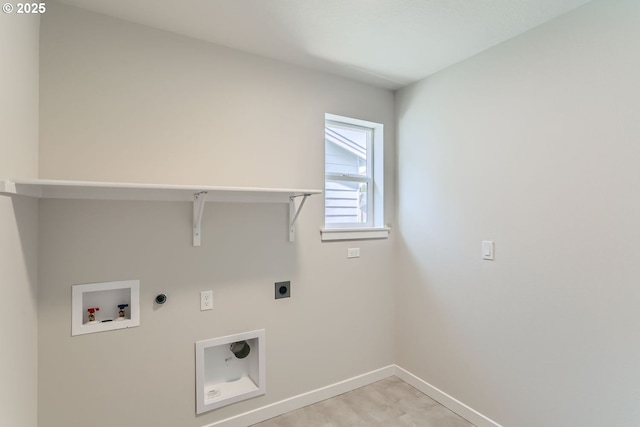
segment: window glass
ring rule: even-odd
[[[327,180],[325,183],[325,220],[326,224],[336,224],[345,223],[364,224],[368,223],[368,185],[366,182]]]

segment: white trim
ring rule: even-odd
[[[363,228],[334,228],[330,229],[326,228],[321,229],[321,241],[353,240],[374,239],[387,239],[391,229],[387,227]]]
[[[329,113],[325,113],[325,120],[331,121],[341,125],[348,124],[368,128],[374,128],[381,125],[380,123],[359,119],[350,117],[333,114]]]
[[[394,375],[395,369],[395,365],[390,365],[380,369],[366,373],[361,375],[289,398],[231,417],[209,424],[203,427],[246,427],[300,408],[322,401],[367,385]]]
[[[304,393],[209,424],[202,427],[246,427],[303,407],[334,397],[392,376],[396,376],[438,402],[448,409],[464,418],[478,427],[502,427],[502,426],[449,395],[400,367],[396,365],[391,365],[336,383]]]
[[[342,181],[362,183],[365,183],[370,186],[373,182],[372,178],[364,175],[350,174],[342,174],[330,173],[325,175],[325,181]]]
[[[477,427],[502,427],[501,425],[492,420],[434,386],[396,365],[395,368],[395,375],[453,412],[466,419]]]

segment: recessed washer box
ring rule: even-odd
[[[108,282],[72,285],[72,336],[135,327],[139,326],[140,321],[139,300],[139,280]]]
[[[265,329],[205,340],[196,342],[196,413],[201,414],[237,402],[266,394],[265,349]]]

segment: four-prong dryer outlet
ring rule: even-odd
[[[281,282],[276,282],[275,285],[275,299],[288,298],[291,296],[291,285],[290,281],[285,281]]]

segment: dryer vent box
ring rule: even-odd
[[[265,351],[265,329],[196,342],[196,413],[199,414],[247,399],[266,394]]]

